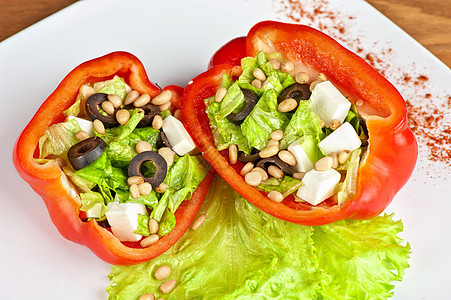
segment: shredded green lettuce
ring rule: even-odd
[[[50,155],[60,156],[64,156],[71,146],[72,146],[79,142],[75,135],[80,129],[78,122],[74,119],[71,119],[64,122],[51,125],[45,132],[43,136],[39,140],[39,158],[45,158]]]
[[[101,218],[105,216],[106,208],[105,202],[103,196],[99,193],[91,191],[90,191],[86,193],[80,193],[80,197],[82,202],[82,205],[80,209],[82,211],[87,211],[94,208],[96,205],[100,207],[99,214],[97,218]]]
[[[288,124],[289,120],[285,114],[278,111],[277,94],[274,90],[271,89],[264,92],[264,93],[257,103],[254,108],[241,125],[241,129],[248,142],[249,148],[255,148],[259,150],[263,150],[271,138],[271,133],[276,130],[283,129],[286,124]]]
[[[124,100],[127,93],[126,85],[124,79],[120,77],[116,76],[113,79],[95,83],[94,82],[93,87],[98,93],[113,94],[118,95],[123,100]]]
[[[261,211],[241,197],[221,179],[216,178],[199,212],[207,216],[203,225],[195,231],[190,230],[168,251],[151,261],[133,266],[112,266],[112,271],[109,277],[111,284],[106,288],[110,299],[136,299],[146,292],[165,299],[369,299],[385,299],[393,294],[393,282],[401,280],[408,263],[410,248],[397,236],[402,230],[402,222],[393,220],[393,215],[379,216],[368,221],[350,220],[342,221],[323,226],[314,227],[302,226],[280,220]],[[163,282],[154,279],[154,272],[160,265],[168,265],[173,269],[169,279],[175,279],[177,284],[173,291],[165,295],[160,292],[159,288]]]

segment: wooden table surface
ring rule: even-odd
[[[390,19],[425,47],[442,61],[449,67],[451,67],[451,0],[366,0],[373,6]],[[0,0],[0,42],[25,28],[71,4],[77,1],[67,0]]]

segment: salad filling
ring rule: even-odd
[[[76,102],[64,112],[66,119],[49,127],[39,141],[39,157],[36,161],[44,163],[51,159],[57,161],[66,176],[79,192],[80,206],[80,218],[84,221],[96,220],[100,225],[111,230],[120,241],[129,246],[136,247],[149,247],[174,229],[176,220],[174,213],[183,201],[190,199],[191,195],[208,172],[208,167],[201,156],[189,155],[195,150],[195,146],[179,120],[175,116],[179,114],[171,105],[172,92],[167,90],[152,98],[147,94],[140,94],[128,86],[123,78],[116,76],[111,79],[81,86]]]
[[[359,116],[358,107],[363,101],[357,101],[353,104],[321,73],[317,73],[313,79],[311,72],[295,70],[294,62],[286,61],[280,53],[267,53],[260,51],[253,57],[246,57],[241,60],[241,73],[236,79],[224,73],[221,86],[213,97],[205,99],[206,109],[216,146],[219,151],[228,149],[230,163],[237,168],[247,184],[267,193],[267,197],[276,202],[282,202],[288,195],[293,195],[296,201],[312,206],[316,206],[323,202],[330,206],[340,204],[354,195],[358,166],[367,149],[368,132],[364,120]]]

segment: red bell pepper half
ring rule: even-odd
[[[222,177],[238,192],[250,202],[269,214],[291,222],[306,225],[321,225],[348,218],[359,219],[369,219],[379,214],[385,209],[402,186],[406,183],[414,168],[417,156],[417,142],[407,123],[405,102],[395,87],[362,59],[346,49],[334,40],[321,32],[307,26],[265,21],[255,25],[249,32],[243,44],[243,38],[239,38],[224,46],[214,55],[210,63],[211,69],[193,79],[192,83],[186,87],[182,97],[182,119],[193,139],[205,157]],[[358,109],[364,116],[369,134],[369,146],[359,166],[355,194],[340,205],[326,201],[316,206],[294,201],[294,197],[287,197],[280,203],[273,202],[262,192],[247,184],[239,173],[240,165],[229,165],[227,150],[218,152],[215,146],[203,100],[213,95],[221,85],[223,72],[232,76],[241,70],[235,53],[243,53],[247,56],[254,56],[258,51],[273,52],[281,52],[284,58],[297,64],[302,63],[317,72],[321,72],[353,102],[359,99],[364,100],[364,105]]]
[[[108,230],[102,227],[94,220],[86,222],[81,219],[79,210],[81,204],[77,197],[78,193],[55,162],[51,161],[45,164],[37,164],[35,160],[39,138],[43,135],[47,128],[53,124],[65,120],[62,112],[71,106],[76,100],[80,86],[84,84],[98,82],[110,79],[117,75],[123,78],[129,86],[141,94],[146,93],[154,97],[162,91],[149,81],[142,63],[132,54],[124,52],[114,52],[81,64],[67,75],[52,94],[43,103],[21,134],[15,145],[13,156],[14,164],[22,178],[43,198],[49,212],[50,217],[60,233],[69,240],[89,247],[98,257],[111,264],[129,265],[147,261],[163,253],[173,245],[187,230],[198,211],[209,188],[213,176],[210,172],[196,189],[189,201],[184,201],[175,212],[176,224],[174,229],[150,247],[144,248],[130,244],[124,245]],[[162,90],[169,90],[173,91],[172,105],[180,108],[180,100],[183,89],[176,86],[168,86]]]

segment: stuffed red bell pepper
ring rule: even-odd
[[[187,129],[204,156],[224,179],[246,199],[269,214],[288,221],[305,225],[320,225],[348,218],[361,219],[371,218],[382,212],[411,175],[417,159],[416,140],[407,123],[405,102],[397,90],[383,77],[363,60],[326,35],[307,26],[265,21],[255,25],[245,38],[237,38],[217,52],[210,62],[211,69],[195,78],[186,88],[182,97],[182,119]],[[239,53],[246,54],[238,60]]]
[[[150,260],[169,249],[184,233],[189,227],[201,205],[212,179],[208,166],[201,156],[190,155],[196,148],[178,118],[182,88],[175,86],[169,86],[161,90],[149,81],[143,66],[135,56],[125,52],[116,52],[83,63],[70,72],[42,105],[17,140],[13,155],[14,163],[21,176],[44,200],[53,223],[65,238],[88,247],[99,257],[108,263],[128,265]]]

